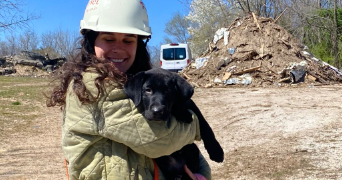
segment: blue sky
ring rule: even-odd
[[[87,4],[89,0],[26,0],[27,5],[26,7],[28,12],[34,12],[41,15],[41,18],[30,23],[35,32],[39,35],[45,32],[52,31],[59,29],[71,31],[78,31],[79,29],[80,20],[83,18],[84,11]],[[159,45],[165,35],[164,30],[165,25],[167,21],[171,19],[172,15],[178,11],[186,15],[188,12],[188,8],[177,0],[143,0],[147,9],[149,17],[150,25],[152,28],[152,38],[148,44],[152,46]],[[0,39],[4,39],[4,34],[0,34]]]

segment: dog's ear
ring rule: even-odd
[[[177,95],[177,101],[180,103],[184,103],[188,101],[192,96],[194,92],[194,89],[187,81],[177,74],[174,74],[174,79],[176,83]]]
[[[145,73],[146,72],[140,72],[126,82],[124,86],[124,91],[127,96],[133,101],[136,107],[141,103],[142,93],[142,86],[144,81]]]

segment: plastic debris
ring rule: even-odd
[[[231,78],[225,81],[225,84],[229,85],[234,84],[240,84],[247,85],[251,84],[252,80],[252,76],[251,78],[250,74],[247,73],[235,78]]]
[[[224,45],[228,45],[228,40],[230,32],[231,31],[224,31]]]
[[[235,65],[230,67],[225,71],[230,72],[231,72],[235,70],[236,66]]]
[[[201,58],[197,58],[195,61],[196,65],[196,69],[198,69],[203,66],[203,64],[210,58],[208,57],[205,57]]]
[[[216,44],[218,40],[219,40],[224,36],[224,32],[228,29],[226,28],[222,28],[218,30],[217,30],[214,36],[213,43]]]
[[[228,52],[231,54],[229,55],[233,55],[235,52],[236,48],[228,48]]]
[[[214,82],[217,83],[222,83],[222,80],[217,77],[215,77]]]
[[[308,65],[306,61],[302,61],[299,63],[291,63],[290,66],[282,70],[279,74],[280,74],[284,77],[289,77],[289,78],[293,84],[294,83],[303,82],[306,73],[306,69]]]

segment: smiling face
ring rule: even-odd
[[[104,32],[100,32],[95,41],[94,45],[95,53],[96,57],[104,61],[108,61],[113,63],[116,68],[122,72],[126,72],[132,65],[135,59],[136,55],[138,40],[138,36],[133,34],[114,33]]]

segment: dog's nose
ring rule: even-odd
[[[155,117],[159,117],[163,115],[163,107],[155,106],[153,106],[152,109],[153,114]]]

